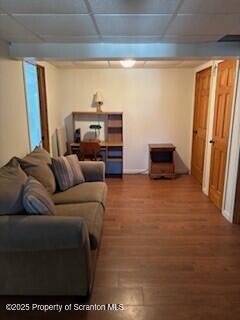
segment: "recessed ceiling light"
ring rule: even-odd
[[[122,60],[120,61],[121,65],[125,68],[130,68],[134,66],[136,62],[135,60],[129,59],[125,59],[127,60]]]

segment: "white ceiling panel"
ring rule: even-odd
[[[161,36],[103,36],[102,39],[104,42],[109,43],[152,43],[159,42],[163,39],[162,38]]]
[[[75,67],[73,63],[73,61],[62,61],[64,60],[60,61],[50,60],[51,61],[47,61],[56,67],[59,68],[73,68]]]
[[[121,68],[121,69],[123,68],[120,62],[121,61],[109,61],[109,66],[112,68]],[[134,68],[143,68],[145,64],[145,61],[136,61],[135,66],[134,64]]]
[[[238,15],[215,15],[214,17],[211,15],[198,15],[184,14],[180,14],[175,17],[173,21],[170,25],[165,35],[208,35],[212,35],[234,33],[240,33],[240,20]]]
[[[135,65],[132,69],[137,69],[141,68],[148,69],[176,68],[195,68],[207,62],[207,60],[165,60],[167,61],[159,60],[155,60],[151,61],[136,61]],[[120,61],[106,61],[108,60],[102,61],[66,61],[50,60],[49,62],[58,68],[62,68],[64,69],[68,68],[93,69],[114,69],[119,68],[124,69],[120,63]]]
[[[175,67],[179,66],[182,62],[183,61],[156,61],[152,60],[154,61],[146,61],[145,66],[147,68],[164,68]]]
[[[39,42],[42,40],[36,36],[32,33],[27,30],[13,19],[9,16],[4,14],[0,14],[0,38],[5,40],[9,42]]]
[[[145,35],[157,36],[161,35],[168,23],[172,15],[96,15],[95,18],[100,31],[103,36],[147,36]]]
[[[22,14],[35,13],[41,14],[48,13],[87,13],[88,11],[85,5],[83,0],[0,0],[0,8],[9,13],[24,13]]]
[[[90,17],[87,15],[64,15],[60,14],[56,15],[38,15],[35,14],[31,15],[15,15],[13,16],[25,26],[34,32],[40,35],[52,36],[56,35],[57,36],[90,36],[97,35],[93,24]]]
[[[60,35],[60,36],[55,35],[51,36],[46,35],[42,35],[41,37],[45,42],[50,43],[54,42],[55,43],[95,43],[100,41],[100,38],[97,36],[64,36]]]
[[[208,14],[208,13],[215,14],[224,13],[228,14],[235,13],[240,13],[240,1],[238,0],[188,0],[184,0],[183,3],[180,8],[179,12],[182,13],[189,13]]]
[[[180,1],[181,0],[123,0],[119,1],[113,0],[89,0],[91,8],[94,13],[111,14],[141,14],[154,13],[152,14],[161,13],[173,13],[176,9]]]
[[[182,61],[181,65],[179,65],[183,68],[194,68],[199,66],[207,62],[206,60],[194,60],[192,61]]]
[[[109,66],[108,61],[76,61],[72,63],[74,64],[73,65],[77,68],[90,69],[95,68],[93,69],[104,68],[108,68]]]

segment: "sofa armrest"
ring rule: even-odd
[[[89,248],[89,240],[87,227],[82,218],[68,217],[48,216],[38,215],[40,216],[24,215],[13,215],[11,216],[4,216],[0,217],[0,252],[37,251],[47,250],[46,251],[62,249],[72,249],[82,247]]]
[[[104,181],[105,179],[105,163],[101,161],[80,161],[80,165],[86,181],[89,182],[100,181]]]
[[[25,216],[0,216],[0,295],[77,295],[84,296],[88,295],[91,290],[92,284],[92,273],[93,269],[88,232],[86,224],[81,218],[69,217],[45,216]]]

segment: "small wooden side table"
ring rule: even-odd
[[[173,144],[149,144],[149,172],[150,178],[159,178],[163,177],[170,178],[175,178],[175,171],[174,156],[174,152],[176,148]]]

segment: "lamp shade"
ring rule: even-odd
[[[103,95],[99,92],[97,92],[95,96],[95,101],[100,104],[103,104],[104,100]]]

